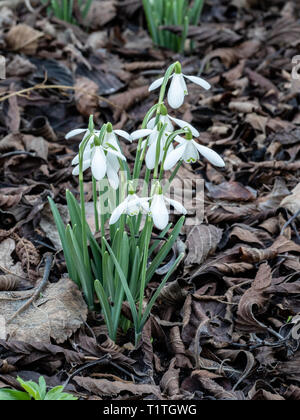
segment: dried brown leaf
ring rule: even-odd
[[[185,265],[188,266],[195,264],[201,265],[210,255],[214,254],[221,239],[223,231],[220,229],[212,225],[205,225],[203,224],[199,226],[194,226],[187,235],[186,244],[188,248],[188,254],[185,260]]]
[[[89,377],[85,377],[75,376],[74,380],[78,385],[86,390],[91,393],[100,396],[108,396],[111,398],[118,395],[122,393],[131,394],[135,396],[140,396],[153,395],[160,399],[161,399],[161,395],[158,387],[154,385],[140,384],[135,384],[131,382],[115,381],[110,381],[106,379],[94,379]]]
[[[57,283],[48,284],[42,295],[36,300],[34,305],[23,311],[21,315],[17,317],[7,325],[6,332],[9,336],[9,340],[15,340],[27,342],[37,342],[50,343],[52,338],[58,343],[63,343],[79,328],[86,319],[87,315],[87,307],[78,288],[75,283],[65,277]],[[26,301],[32,296],[32,291],[22,291],[20,292],[2,292],[0,300],[0,313],[7,320],[11,318]]]
[[[6,36],[6,40],[10,49],[14,51],[19,51],[27,55],[34,55],[38,47],[38,40],[45,35],[43,33],[32,28],[32,27],[25,24],[19,24],[12,27]]]

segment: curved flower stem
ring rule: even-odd
[[[98,205],[98,201],[97,186],[97,182],[95,178],[93,177],[92,176],[93,192],[93,196],[94,210],[95,226],[96,232],[99,232],[99,227],[100,229],[99,222]]]
[[[139,307],[138,318],[139,322],[141,321],[143,312],[143,302],[146,285],[147,269],[148,258],[148,254],[151,237],[151,236],[153,225],[152,219],[151,219],[149,215],[146,220],[145,228],[144,229],[146,230],[144,243],[143,258],[142,268],[141,275],[140,294],[139,303]]]

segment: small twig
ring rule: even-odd
[[[99,359],[95,361],[88,363],[85,365],[76,370],[70,375],[64,384],[64,388],[66,388],[66,387],[73,378],[74,377],[80,373],[88,368],[98,365],[109,364],[111,359],[111,355],[110,354],[106,354],[106,355]]]
[[[1,265],[0,266],[0,270],[10,275],[16,276],[17,277],[22,280],[25,280],[29,281],[29,279],[25,277],[23,277],[13,272]]]
[[[281,231],[281,235],[283,235],[285,230],[294,220],[300,216],[300,210],[294,214],[284,225]]]
[[[11,152],[10,152],[0,155],[0,158],[5,158],[13,156],[22,155],[27,155],[31,157],[36,157],[36,155],[34,153],[26,151],[17,151],[19,150]]]
[[[15,92],[13,92],[0,98],[0,102],[2,102],[12,97],[17,96],[21,96],[25,94],[29,93],[35,90],[44,89],[72,90],[85,93],[87,95],[94,97],[103,101],[115,108],[121,109],[119,106],[112,102],[102,96],[90,93],[83,89],[78,88],[74,86],[56,85],[47,85],[46,86],[45,81],[43,83],[35,85],[35,86],[28,88]]]
[[[39,285],[30,299],[22,306],[20,308],[12,317],[7,320],[7,325],[11,322],[25,310],[33,303],[40,294],[46,285],[50,274],[53,257],[52,255],[47,255],[45,265],[45,269],[43,278]]]

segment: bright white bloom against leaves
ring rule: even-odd
[[[186,216],[187,211],[182,204],[175,200],[169,199],[162,194],[154,194],[151,204],[150,209],[150,214],[153,220],[154,225],[161,230],[165,229],[169,222],[169,212],[167,206],[168,204],[174,207],[176,211]]]
[[[99,136],[100,131],[94,131],[86,146],[83,155],[83,172],[91,167],[92,173],[96,180],[101,180],[107,175],[108,180],[113,189],[117,189],[119,186],[119,179],[118,172],[120,168],[119,159],[126,160],[120,149],[116,135],[119,135],[130,141],[130,135],[122,130],[114,130],[110,132],[106,132],[103,142],[103,145],[99,146],[94,145],[95,136]],[[82,129],[77,129],[67,134],[66,139],[79,134],[85,133],[82,141],[80,144],[91,134],[89,130]],[[72,160],[72,165],[77,165],[72,172],[74,176],[79,175],[79,154]]]
[[[186,122],[183,120],[172,117],[171,116],[167,114],[168,115],[160,115],[159,120],[163,125],[167,123],[166,130],[166,131],[170,132],[174,131],[174,128],[172,122],[175,123],[178,127],[183,128],[187,128],[192,132],[193,136],[198,137],[200,133],[191,124]],[[155,122],[156,118],[154,117],[148,122],[147,127],[147,128],[152,129],[155,127]]]
[[[184,102],[184,98],[188,93],[188,92],[185,80],[186,79],[200,86],[206,90],[210,90],[211,86],[208,82],[201,78],[196,76],[192,76],[186,75],[180,72],[181,73],[176,72],[170,76],[171,82],[170,87],[168,93],[168,102],[170,106],[174,109],[176,109],[182,106]],[[164,78],[160,78],[152,83],[149,88],[149,91],[152,91],[158,88],[162,85]]]
[[[160,133],[156,125],[153,129],[146,129],[138,130],[131,134],[131,139],[134,140],[149,136],[148,144],[148,148],[145,159],[147,168],[153,170],[155,166],[156,160],[156,154]],[[165,129],[161,137],[160,142],[160,154],[159,158],[158,163],[161,163],[164,156],[166,143],[170,133]],[[173,146],[171,144],[168,149],[168,153],[173,150]],[[144,141],[143,146],[144,148],[148,142]]]
[[[150,198],[141,198],[139,197],[135,194],[131,194],[127,196],[127,197],[113,212],[109,222],[111,225],[116,223],[123,214],[125,214],[129,216],[135,216],[139,214],[139,213],[143,213],[145,214],[149,213],[149,203]]]
[[[169,170],[175,166],[175,164],[181,160],[185,161],[187,163],[195,163],[199,158],[199,154],[205,157],[209,162],[215,166],[220,167],[224,167],[225,163],[221,157],[215,152],[211,149],[207,147],[203,146],[199,144],[193,139],[189,140],[179,136],[174,139],[179,142],[179,145],[172,151],[168,154],[164,164],[164,169]]]

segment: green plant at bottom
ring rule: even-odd
[[[58,386],[54,388],[47,392],[47,388],[46,383],[44,377],[40,376],[38,384],[32,381],[23,381],[19,376],[17,379],[20,384],[25,391],[26,392],[8,389],[0,389],[0,400],[67,400],[72,401],[79,399],[70,394],[63,392],[64,388],[63,386]]]
[[[149,32],[155,45],[167,48],[177,52],[183,52],[188,34],[189,25],[198,25],[205,0],[143,0],[143,4]],[[182,27],[182,31],[181,35],[174,34],[167,30],[159,28],[163,26],[177,26]],[[193,42],[191,42],[191,50],[193,46]]]

